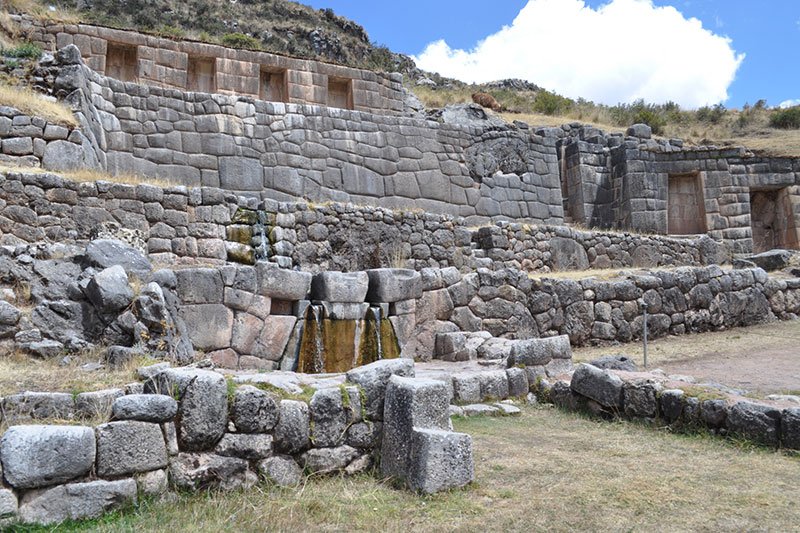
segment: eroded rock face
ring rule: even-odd
[[[173,419],[177,413],[178,405],[176,401],[170,396],[157,394],[130,394],[116,399],[112,406],[112,417],[116,420],[134,420],[159,423],[169,421]]]
[[[76,426],[14,426],[8,429],[0,440],[0,457],[2,461],[4,478],[16,489],[31,489],[65,482],[87,474],[93,466],[96,452],[94,431],[90,427]]]

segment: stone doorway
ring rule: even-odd
[[[751,223],[753,238],[753,252],[758,253],[778,248],[798,249],[798,235],[793,213],[792,200],[788,187],[775,190],[750,190]]]
[[[691,173],[689,174],[670,175],[668,179],[668,199],[667,203],[668,235],[689,235],[706,233],[707,229],[701,173]]]
[[[108,42],[107,49],[105,75],[118,80],[128,82],[135,82],[138,78],[138,48],[134,46]]]

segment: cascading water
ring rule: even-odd
[[[301,340],[297,371],[303,373],[341,372],[382,359],[396,358],[400,356],[399,344],[390,321],[381,317],[381,311],[379,307],[370,308],[361,320],[334,320],[327,318],[322,305],[311,305],[306,312]]]
[[[373,318],[375,322],[375,326],[374,330],[375,334],[376,350],[376,360],[380,360],[383,359],[383,354],[381,328],[381,309],[378,307],[371,307],[370,310],[372,313]]]
[[[259,241],[255,248],[255,252],[257,260],[265,260],[269,258],[269,241],[266,233],[266,229],[268,225],[268,219],[266,211],[258,211],[257,214],[258,218],[258,222],[255,228]]]

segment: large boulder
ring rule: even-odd
[[[553,270],[558,271],[581,270],[586,270],[590,266],[587,253],[584,247],[577,240],[560,237],[554,237],[550,239],[551,266]]]
[[[196,491],[202,489],[210,489],[233,490],[252,487],[257,481],[257,477],[249,469],[247,460],[206,453],[181,453],[171,459],[169,468],[170,478],[176,489],[187,491]]]
[[[570,386],[573,391],[583,396],[593,400],[605,407],[613,409],[618,409],[622,407],[622,397],[623,381],[619,376],[587,364],[580,364],[576,368],[573,374]]]
[[[426,429],[414,428],[412,435],[411,452],[409,461],[410,469],[407,479],[407,484],[410,489],[425,494],[430,494],[454,488],[463,487],[474,480],[474,463],[472,451],[472,438],[466,434],[434,429]]]
[[[223,435],[227,427],[228,417],[227,382],[221,374],[211,371],[187,368],[165,369],[145,383],[145,394],[159,393],[176,396],[179,400],[176,428],[181,449],[188,451],[199,451],[212,449]]]
[[[257,286],[257,290],[258,294],[281,300],[296,301],[306,299],[311,286],[312,277],[312,273],[291,270],[280,268],[273,264],[264,262],[260,262],[256,264]]]
[[[345,409],[343,392],[340,387],[319,389],[315,392],[309,404],[313,431],[311,437],[316,447],[328,447],[340,445],[343,441],[350,422],[349,410]]]
[[[85,291],[88,298],[101,314],[108,315],[117,313],[131,304],[135,295],[129,283],[128,277],[123,267],[116,265],[105,269],[93,276],[87,285]]]
[[[746,259],[768,272],[779,270],[788,266],[791,260],[793,254],[790,250],[775,249],[747,257]]]
[[[369,278],[367,272],[347,272],[327,271],[316,274],[313,278],[311,285],[311,300],[341,303],[361,303],[365,301],[369,285]]]
[[[781,419],[781,411],[769,406],[742,401],[732,406],[728,412],[726,424],[730,433],[770,446],[777,446],[779,442]]]
[[[73,483],[50,488],[26,492],[20,501],[19,516],[22,522],[47,525],[59,523],[68,520],[79,520],[98,517],[111,510],[133,504],[137,501],[137,483],[131,478],[113,481],[97,480],[84,483]]]
[[[416,271],[408,269],[390,268],[380,268],[367,271],[369,282],[369,288],[366,297],[367,302],[380,303],[390,303],[412,299],[422,298],[422,284],[421,275]]]
[[[136,420],[146,422],[160,423],[169,421],[173,419],[177,413],[178,405],[176,401],[170,396],[159,394],[131,394],[116,399],[112,405],[112,417],[116,420]]]
[[[365,405],[362,406],[366,417],[374,421],[383,419],[385,391],[391,376],[396,375],[404,377],[414,377],[415,373],[413,360],[405,359],[388,359],[374,362],[352,370],[348,371],[346,375],[347,382],[360,386],[364,390]]]
[[[595,359],[589,362],[589,364],[601,369],[616,370],[631,372],[636,372],[638,368],[634,360],[627,356],[623,355],[607,355]]]
[[[569,337],[565,335],[552,337],[517,340],[511,342],[511,352],[506,364],[509,368],[520,365],[525,366],[538,366],[547,364],[553,359],[571,359],[572,355],[571,347]]]
[[[308,405],[304,402],[292,400],[281,400],[279,407],[279,413],[278,422],[275,428],[274,435],[276,448],[280,451],[289,454],[295,454],[300,452],[309,447],[310,441],[310,418]]]
[[[302,479],[303,472],[299,465],[290,456],[275,456],[264,460],[258,463],[258,471],[262,478],[281,487],[290,487],[299,485]]]
[[[96,427],[97,443],[97,459],[96,472],[99,477],[115,477],[164,468],[168,464],[166,447],[161,428],[158,424],[138,421],[118,421],[100,425]]]
[[[626,131],[626,135],[632,137],[636,137],[642,139],[650,139],[652,135],[652,129],[649,125],[642,123],[638,123],[630,126]]]
[[[265,433],[271,431],[278,422],[278,405],[272,395],[251,385],[243,385],[236,389],[231,410],[231,417],[237,431],[244,433]]]
[[[441,381],[401,377],[396,375],[390,378],[386,392],[381,457],[381,471],[384,476],[406,479],[409,473],[413,433],[414,428],[438,429],[446,431],[450,429],[448,388]]]
[[[139,277],[144,277],[151,272],[152,267],[148,259],[137,249],[121,241],[113,239],[97,239],[92,241],[87,245],[86,252],[86,256],[90,265],[95,267],[104,269],[117,265],[122,266],[126,272],[133,273]]]
[[[87,474],[93,466],[96,453],[95,436],[92,428],[80,426],[32,426],[13,426],[6,431],[0,441],[0,459],[2,460],[3,474],[7,482],[15,488],[20,489],[36,488],[65,482]]]
[[[222,456],[237,457],[252,461],[262,460],[273,455],[273,439],[271,435],[263,434],[254,434],[226,433],[217,445],[215,449],[215,453]]]
[[[359,451],[347,445],[343,445],[335,448],[315,448],[303,453],[300,459],[305,469],[311,473],[329,473],[343,470],[352,461],[361,454]]]
[[[790,408],[784,410],[782,414],[781,427],[781,440],[782,446],[789,449],[800,450],[800,408]]]

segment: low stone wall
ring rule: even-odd
[[[495,271],[484,269],[462,276],[454,269],[438,271],[422,271],[424,281],[428,279],[422,299],[418,301],[416,337],[420,345],[416,353],[418,359],[432,353],[436,334],[463,331],[468,332],[487,331],[493,336],[520,339],[567,334],[573,346],[614,341],[625,342],[641,338],[643,321],[642,304],[648,304],[648,328],[650,337],[719,330],[755,324],[777,319],[795,319],[800,313],[800,279],[772,279],[761,268],[724,270],[717,265],[705,267],[682,267],[672,270],[633,273],[618,279],[606,280],[589,277],[579,281],[566,279],[530,278],[526,273],[510,269]]]
[[[416,492],[431,493],[465,485],[473,480],[472,441],[468,435],[452,432],[448,412],[448,396],[444,382],[415,379],[412,361],[397,360],[379,362],[349,372],[340,382],[319,387],[310,397],[277,396],[278,389],[233,383],[214,371],[158,365],[139,370],[145,384],[137,386],[143,394],[124,395],[122,391],[102,391],[91,394],[94,417],[112,420],[94,427],[62,425],[11,425],[0,438],[0,460],[4,473],[0,488],[0,524],[24,523],[55,524],[63,521],[96,517],[107,511],[135,503],[139,497],[160,496],[172,489],[183,492],[212,489],[227,491],[252,488],[260,479],[282,486],[298,486],[305,472],[312,474],[343,473],[349,475],[372,471],[380,458],[381,476],[394,478]],[[33,407],[23,414],[32,422],[66,414],[66,395],[39,393],[4,399],[5,413],[14,412],[17,418],[3,420],[11,424],[20,420],[20,403]],[[47,403],[61,406],[54,410],[41,409]],[[81,395],[74,404],[90,405]]]
[[[643,374],[605,370],[586,364],[580,364],[569,380],[550,383],[545,379],[536,385],[538,396],[566,409],[588,411],[607,417],[620,417],[643,422],[693,430],[708,430],[712,433],[745,439],[771,447],[800,450],[800,408],[787,406],[779,401],[755,401],[710,389],[699,395],[692,391],[703,387],[688,387],[686,383],[677,382],[663,375]],[[684,386],[689,392],[679,387]]]

